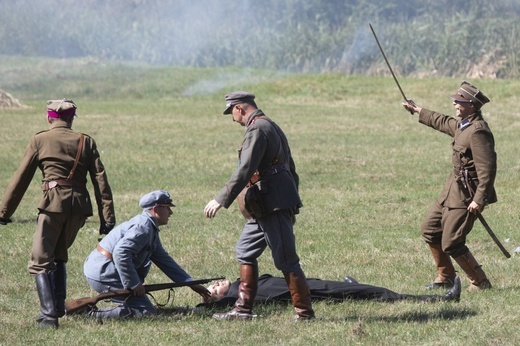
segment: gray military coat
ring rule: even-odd
[[[248,118],[241,148],[239,152],[239,161],[237,167],[223,189],[216,195],[215,200],[227,209],[248,183],[256,170],[260,172],[261,178],[259,183],[261,192],[264,197],[267,211],[271,212],[277,210],[294,209],[295,211],[302,206],[298,191],[299,178],[296,172],[293,158],[285,135],[278,125],[271,120],[260,110],[255,110]],[[273,165],[285,165],[286,169],[274,174],[266,174]]]

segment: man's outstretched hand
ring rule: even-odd
[[[423,109],[421,107],[417,106],[413,100],[405,100],[407,101],[403,101],[402,104],[405,109],[412,114],[417,113],[421,113],[419,112]]]
[[[221,206],[217,201],[213,199],[208,203],[204,209],[204,213],[206,217],[211,218],[215,217],[215,216],[217,212],[221,207]]]

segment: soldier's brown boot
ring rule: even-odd
[[[440,244],[428,244],[434,260],[437,270],[438,275],[432,283],[425,286],[427,289],[444,288],[452,288],[456,274],[456,272],[451,260],[451,257],[443,251]]]
[[[241,264],[241,271],[238,298],[233,309],[224,313],[215,313],[212,317],[219,320],[251,320],[254,316],[252,312],[253,305],[255,296],[256,296],[258,284],[258,269],[256,265],[245,264]]]
[[[467,253],[454,259],[464,271],[470,280],[471,284],[468,289],[470,291],[478,291],[493,288],[485,273],[474,257],[471,252],[468,251]]]
[[[314,319],[315,315],[312,306],[311,296],[304,272],[300,268],[300,270],[293,272],[284,272],[284,276],[290,292],[295,310],[297,314],[295,318],[295,321],[307,320]]]

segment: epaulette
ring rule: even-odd
[[[481,120],[477,121],[474,124],[474,125],[476,129],[480,129],[484,127]]]

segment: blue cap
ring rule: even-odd
[[[167,191],[161,190],[157,190],[148,193],[141,197],[139,204],[140,207],[145,210],[150,209],[157,205],[166,205],[176,207],[172,202],[170,195]]]

